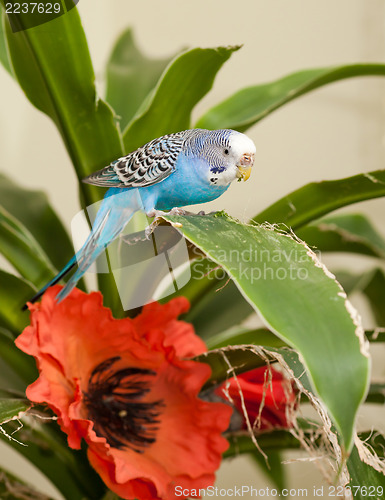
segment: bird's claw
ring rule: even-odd
[[[176,207],[174,207],[169,211],[167,215],[182,215],[180,216],[186,215],[186,211],[184,209]]]
[[[168,213],[160,210],[153,209],[148,212],[147,213],[146,215],[151,218],[155,218],[160,217],[167,214]]]
[[[153,217],[155,218],[170,215],[170,216],[177,215],[186,215],[186,211],[183,209],[178,207],[174,207],[169,211],[167,212],[159,210],[154,209],[150,210],[147,214],[147,216],[152,218]]]

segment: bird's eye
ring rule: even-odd
[[[224,154],[228,155],[229,153],[229,149],[225,148],[227,149],[224,149]]]

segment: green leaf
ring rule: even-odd
[[[385,326],[385,272],[381,269],[375,269],[371,274],[369,274],[367,283],[362,287],[362,291],[368,299],[372,309],[374,315],[378,325],[381,326]]]
[[[375,343],[384,343],[385,341],[385,328],[378,328],[371,330],[366,330],[365,333],[366,336],[369,341]]]
[[[265,459],[261,453],[257,450],[249,455],[252,459],[270,480],[274,486],[281,492],[286,485],[285,476],[285,471],[282,462],[283,458],[280,451],[274,450],[267,450],[263,452],[266,454],[267,460],[267,464]]]
[[[375,403],[383,405],[385,404],[385,384],[383,383],[372,383],[370,386],[368,394],[366,398],[366,403]]]
[[[21,390],[25,391],[25,385],[33,382],[38,376],[35,360],[31,356],[27,355],[16,347],[12,333],[0,327],[0,357],[5,365],[6,370],[3,370],[1,381],[2,379],[3,388],[9,388]],[[10,384],[9,378],[10,370],[18,377],[17,385],[14,383]],[[22,380],[22,385],[18,382]]]
[[[124,131],[123,138],[126,152],[131,152],[151,140],[166,134],[190,128],[191,111],[194,107],[212,87],[215,76],[224,63],[228,60],[232,53],[240,48],[239,46],[229,47],[207,48],[208,49],[196,48],[185,52],[178,56],[169,64],[155,88],[143,104],[137,114]]]
[[[7,500],[52,500],[44,494],[44,496],[29,485],[23,481],[7,471],[0,467],[0,497]]]
[[[4,27],[2,22],[0,22],[0,62],[6,71],[12,76],[12,71],[8,55],[7,48],[4,31]]]
[[[120,118],[120,126],[123,130],[134,116],[144,99],[155,86],[166,66],[170,62],[171,58],[161,59],[154,59],[146,57],[139,49],[135,42],[132,29],[130,28],[122,33],[118,39],[113,49],[108,62],[106,70],[107,81],[106,100],[112,107]]]
[[[26,411],[31,407],[31,403],[25,399],[10,399],[0,398],[0,424],[2,424],[20,416],[20,414]]]
[[[19,186],[2,174],[0,174],[0,207],[2,207],[25,226],[33,236],[44,251],[50,258],[55,267],[59,268],[63,267],[72,256],[73,252],[72,244],[60,220],[49,203],[47,197],[43,192],[26,189]]]
[[[19,273],[24,278],[32,283],[38,288],[42,287],[48,281],[55,276],[56,271],[44,252],[28,230],[5,210],[0,205],[0,251]]]
[[[361,214],[344,214],[322,219],[306,226],[297,231],[297,235],[311,246],[317,248],[322,251],[337,252],[352,252],[385,259],[385,239],[378,232],[371,223],[367,217]]]
[[[26,312],[22,312],[21,308],[25,302],[33,296],[36,290],[26,281],[4,271],[0,270],[0,327],[8,328],[15,334],[19,334],[29,322],[29,314]]]
[[[65,442],[50,428],[56,424],[45,423],[43,427],[35,421],[32,425],[23,418],[23,433],[19,435],[17,431],[18,426],[13,421],[3,426],[4,433],[0,432],[0,438],[28,460],[42,472],[58,489],[66,499],[77,500],[99,500],[106,489],[98,476],[88,463],[86,456],[83,452],[71,450]]]
[[[188,247],[192,248],[193,255],[190,257],[191,263],[190,269],[188,271],[190,278],[186,285],[182,289],[180,295],[182,295],[188,299],[191,305],[191,310],[201,302],[202,298],[213,288],[218,289],[224,285],[223,276],[226,274],[222,271],[220,276],[216,275],[216,270],[220,268],[209,259],[208,259],[200,254],[198,259],[196,253],[199,250],[188,242],[187,241]]]
[[[219,333],[208,338],[206,342],[209,349],[217,349],[231,345],[252,344],[273,347],[283,347],[288,345],[266,328],[260,328],[252,330],[240,327],[234,327],[227,330],[222,331]]]
[[[385,478],[384,474],[379,472],[369,465],[361,461],[357,448],[355,445],[347,463],[348,468],[351,478],[349,485],[354,499],[365,500],[370,497],[379,498],[384,498],[385,486]],[[379,436],[382,440],[384,442],[383,436]]]
[[[57,126],[74,166],[79,179],[84,177],[108,164],[113,160],[121,156],[123,152],[120,135],[114,121],[114,115],[110,107],[97,96],[94,83],[94,74],[86,39],[77,10],[73,8],[64,15],[31,29],[22,30],[29,22],[29,14],[15,14],[12,21],[21,31],[13,33],[7,18],[5,21],[5,32],[11,61],[17,79],[26,95],[34,106],[49,116]],[[87,206],[102,197],[102,191],[82,183],[81,188]]]
[[[13,33],[8,20],[5,21],[5,30],[11,62],[17,79],[26,95],[33,105],[51,118],[58,128],[76,171],[79,180],[108,164],[123,154],[123,147],[120,134],[115,122],[115,116],[108,104],[97,97],[94,81],[94,74],[86,39],[76,7],[72,9],[64,15],[31,29],[22,29],[31,23],[28,14],[14,14],[12,21],[21,31]],[[123,313],[115,284],[112,275],[98,275],[99,287],[105,295],[105,305],[111,307],[117,316]],[[88,206],[97,201],[103,196],[104,190],[82,183],[80,185],[82,203]]]
[[[207,342],[214,335],[239,323],[254,312],[250,305],[246,302],[223,269],[215,263],[204,257],[197,248],[189,244],[191,257],[193,260],[188,271],[189,275],[188,282],[176,295],[181,295],[187,298],[192,306],[189,311],[183,319],[193,324],[197,334]]]
[[[0,392],[5,390],[5,396],[8,397],[11,395],[17,395],[24,394],[26,385],[25,384],[17,372],[10,367],[4,360],[3,353],[0,358]]]
[[[102,500],[121,500],[121,497],[120,497],[113,492],[112,491],[108,491],[105,495],[106,496],[103,496]]]
[[[282,198],[253,218],[253,222],[262,223],[266,221],[270,223],[283,223],[295,229],[300,228],[311,221],[315,220],[328,213],[345,206],[362,201],[381,197],[385,196],[385,169],[337,180],[329,181],[313,182],[306,185]]]
[[[258,436],[258,444],[265,452],[268,450],[297,449],[301,448],[301,443],[288,431],[280,430],[276,430],[268,433],[263,433]],[[230,443],[230,447],[228,449],[223,455],[224,458],[232,457],[237,455],[247,453],[254,453],[256,448],[248,433],[244,433],[240,434],[235,434],[226,436]]]
[[[236,346],[209,351],[194,358],[195,361],[208,364],[211,368],[211,375],[209,379],[204,385],[202,391],[228,380],[229,374],[239,374],[266,365],[267,360],[274,363],[274,358],[267,356],[260,356],[248,346]],[[228,371],[231,367],[231,372]]]
[[[248,87],[239,91],[214,107],[198,120],[196,126],[200,128],[214,129],[221,128],[229,128],[244,131],[282,106],[291,101],[311,91],[328,84],[344,79],[361,76],[385,76],[385,64],[354,64],[343,66],[313,69],[297,72],[275,81],[265,84]]]
[[[197,334],[205,340],[209,340],[211,336],[216,334],[234,325],[238,324],[253,313],[253,309],[242,297],[238,289],[231,280],[226,285],[226,279],[222,279],[219,283],[214,281],[218,285],[212,288],[202,296],[200,301],[192,307],[190,311],[186,315],[185,320],[193,324]],[[183,296],[183,288],[181,292]]]
[[[334,270],[333,273],[336,277],[337,281],[341,284],[348,296],[355,291],[360,282],[363,278],[363,274],[353,274],[349,271],[345,270]]]
[[[383,270],[379,268],[376,268],[362,274],[354,274],[340,271],[336,273],[337,276],[347,293],[360,292],[366,296],[369,302],[378,326],[385,326],[385,274]]]
[[[243,225],[218,212],[212,216],[164,216],[166,220],[179,224],[185,237],[207,254],[209,258],[221,265],[234,281],[244,297],[259,314],[268,328],[299,352],[307,369],[313,387],[328,408],[330,414],[341,433],[347,452],[351,448],[357,409],[365,397],[368,385],[369,369],[368,355],[357,337],[364,331],[353,320],[351,306],[346,301],[341,288],[330,273],[321,265],[305,246],[285,233],[274,230],[270,227]],[[250,261],[242,258],[244,250],[250,250],[254,258]]]

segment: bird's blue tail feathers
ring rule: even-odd
[[[65,298],[73,289],[86,271],[97,258],[106,248],[110,242],[116,238],[123,230],[136,211],[142,208],[138,196],[137,190],[123,190],[112,187],[107,193],[97,214],[91,231],[86,241],[80,249],[57,275],[38,292],[33,296],[29,302],[35,302],[42,296],[47,289],[57,283],[77,264],[78,268],[68,281],[62,290],[56,295],[56,300],[59,302]],[[27,308],[26,304],[23,309]]]
[[[57,283],[75,266],[76,262],[76,255],[74,255],[61,271],[49,282],[32,297],[28,302],[34,303],[35,302],[41,297],[48,288],[56,284]],[[27,307],[27,304],[23,305],[22,310],[26,310],[28,306]]]

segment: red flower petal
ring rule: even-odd
[[[268,367],[262,367],[243,373],[223,384],[216,389],[216,393],[226,400],[225,390],[230,397],[238,411],[243,415],[244,411],[242,404],[243,401],[251,425],[256,424],[256,430],[266,430],[274,428],[289,428],[291,425],[287,418],[287,410],[294,406],[296,397],[293,386],[283,375],[272,366]],[[243,427],[246,428],[246,422]]]
[[[221,403],[210,403],[197,398],[201,388],[210,375],[210,368],[205,364],[183,359],[206,351],[203,341],[196,336],[191,325],[177,319],[178,315],[188,310],[188,301],[183,298],[175,299],[164,305],[154,303],[144,306],[142,313],[134,319],[114,320],[109,309],[103,307],[101,293],[86,294],[76,289],[62,302],[57,305],[55,297],[60,287],[55,286],[44,294],[41,304],[31,306],[31,326],[27,327],[16,341],[17,347],[36,358],[41,376],[27,388],[27,397],[35,402],[46,403],[57,413],[62,430],[67,433],[69,446],[79,449],[82,437],[87,441],[89,460],[107,485],[122,498],[155,499],[174,498],[173,485],[183,485],[189,488],[203,488],[213,483],[215,471],[228,444],[221,434],[227,429],[232,411],[230,407]],[[147,428],[148,422],[138,428],[143,435],[136,436],[118,431],[121,426],[131,426],[129,405],[134,391],[143,411],[153,412],[153,423]],[[122,407],[118,392],[103,393],[103,387],[119,388],[128,406]],[[132,414],[134,420],[141,414],[135,410]],[[128,408],[121,415],[119,408]],[[93,414],[93,404],[99,405]],[[107,423],[111,413],[111,426]]]

